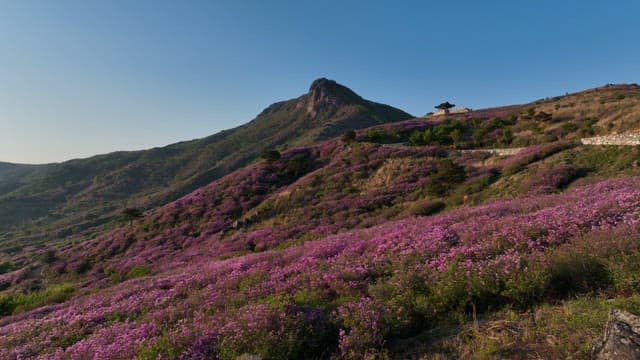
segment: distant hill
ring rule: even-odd
[[[81,232],[90,233],[97,227],[107,223],[126,206],[146,208],[165,203],[208,183],[256,159],[264,149],[273,148],[283,149],[295,146],[307,145],[337,136],[349,129],[356,129],[408,119],[412,116],[393,107],[365,100],[350,89],[331,80],[322,78],[312,82],[308,93],[297,98],[272,104],[247,124],[200,139],[183,142],[143,151],[119,152],[55,164],[36,166],[0,163],[0,243],[21,246],[39,239],[67,237]]]

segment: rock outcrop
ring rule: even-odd
[[[350,89],[332,80],[321,78],[314,81],[311,85],[308,93],[306,97],[306,104],[307,112],[311,117],[315,117],[326,108],[332,106],[337,107],[349,104],[354,104],[363,101],[362,98],[355,93]]]
[[[603,340],[594,347],[594,358],[598,360],[625,360],[640,359],[640,317],[625,311],[612,309],[609,314],[609,319],[606,328]]]

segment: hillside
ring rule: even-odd
[[[247,124],[204,138],[143,151],[121,152],[41,166],[0,164],[0,249],[14,252],[27,245],[36,244],[48,239],[66,239],[100,233],[102,228],[116,225],[119,220],[117,216],[126,207],[148,208],[163,204],[189,192],[255,160],[264,149],[273,148],[285,149],[293,146],[306,145],[340,135],[347,129],[355,129],[407,119],[411,116],[392,107],[365,100],[346,87],[326,79],[318,79],[312,83],[308,93],[297,98],[273,104]]]
[[[373,358],[424,359],[463,358],[588,358],[604,327],[608,308],[617,307],[640,313],[640,248],[636,240],[640,234],[640,146],[585,146],[578,140],[582,137],[640,130],[640,86],[619,84],[525,104],[476,111],[459,116],[419,118],[357,130],[355,137],[331,138],[329,130],[309,130],[313,139],[326,138],[280,151],[282,155],[250,163],[110,231],[73,242],[51,244],[0,264],[0,358],[140,358],[235,359],[245,353],[273,359]],[[310,98],[323,103],[334,102],[312,88]],[[309,106],[298,108],[316,117],[328,116]],[[503,157],[487,149],[519,149]],[[346,128],[335,124],[335,136]]]

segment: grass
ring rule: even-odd
[[[574,240],[548,252],[544,257],[549,260],[540,269],[522,273],[523,276],[515,277],[516,283],[506,282],[507,288],[528,295],[519,307],[517,300],[476,316],[475,307],[473,313],[460,316],[441,319],[438,326],[423,332],[411,339],[404,339],[391,344],[394,357],[430,360],[452,358],[477,359],[582,359],[591,357],[593,347],[602,335],[611,309],[621,309],[640,315],[640,284],[638,280],[640,265],[640,244],[634,234],[623,229],[580,236]],[[502,295],[519,300],[510,293],[502,291]],[[543,295],[533,300],[536,292]],[[458,299],[463,293],[453,295]],[[448,284],[457,282],[449,279]],[[533,287],[526,285],[528,281]]]
[[[602,336],[607,320],[609,310],[613,308],[621,309],[640,315],[640,293],[629,297],[621,297],[609,298],[603,295],[584,296],[566,300],[556,304],[545,304],[537,306],[528,311],[520,312],[509,308],[480,317],[461,326],[451,326],[447,329],[441,329],[437,332],[425,332],[408,341],[397,343],[393,358],[430,360],[454,358],[473,359],[577,359],[590,358],[593,346]]]
[[[75,287],[69,283],[62,283],[60,284],[50,285],[50,286],[41,290],[26,293],[6,294],[0,295],[0,316],[10,315],[26,311],[43,306],[44,305],[63,302],[72,296],[75,291]]]

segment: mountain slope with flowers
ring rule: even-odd
[[[275,359],[368,358],[586,358],[604,326],[607,309],[614,306],[636,312],[640,311],[640,290],[637,282],[640,266],[640,148],[632,146],[601,147],[585,146],[576,141],[583,134],[606,134],[611,122],[629,129],[627,111],[640,102],[638,87],[617,85],[525,105],[492,109],[446,118],[422,118],[365,129],[341,138],[293,148],[248,165],[100,236],[63,244],[55,244],[25,258],[25,265],[0,274],[0,358],[233,359],[246,354]],[[578,99],[585,102],[573,115],[538,114]],[[522,147],[515,155],[497,156],[482,148]],[[590,120],[589,107],[603,112],[597,121]],[[599,104],[601,96],[614,99],[614,103]],[[600,108],[609,105],[612,115]]]
[[[35,166],[11,164],[0,164],[0,249],[11,252],[19,251],[26,246],[39,244],[49,240],[60,241],[95,235],[120,224],[119,214],[127,207],[146,209],[164,204],[252,162],[266,149],[307,145],[341,135],[346,129],[357,129],[412,118],[409,114],[395,108],[363,99],[350,89],[331,80],[322,78],[313,82],[307,93],[297,98],[272,104],[247,124],[204,138],[143,151],[119,152],[61,163]]]

